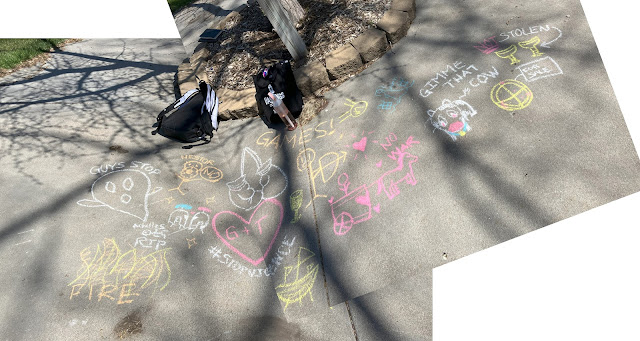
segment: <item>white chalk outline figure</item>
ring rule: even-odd
[[[83,199],[78,201],[77,204],[86,207],[105,207],[137,218],[144,222],[148,220],[149,212],[148,205],[150,196],[163,189],[161,187],[157,187],[152,190],[151,181],[148,175],[141,171],[133,169],[124,169],[122,170],[118,170],[104,174],[94,181],[91,188],[92,199]],[[144,210],[144,216],[140,216],[134,213],[114,207],[96,198],[96,185],[102,181],[104,177],[112,177],[119,172],[134,172],[142,175],[146,180],[147,188],[142,205]],[[131,202],[132,197],[128,192],[132,191],[136,185],[134,181],[131,177],[126,177],[122,182],[122,187],[126,192],[120,196],[120,202],[125,205],[127,205]],[[113,181],[107,181],[104,185],[104,191],[113,194],[118,190],[118,186]]]
[[[178,229],[170,234],[179,232],[184,230],[188,230],[192,233],[199,229],[203,234],[206,227],[207,227],[211,217],[203,209],[205,208],[200,208],[196,211],[187,210],[185,205],[177,205],[175,210],[170,215],[168,222],[170,224],[170,228],[176,228]]]
[[[446,133],[451,137],[453,141],[457,140],[458,136],[464,136],[471,130],[471,126],[469,124],[469,118],[476,115],[477,111],[466,102],[460,99],[452,101],[448,99],[444,99],[439,107],[434,110],[428,110],[427,113],[430,119],[425,123],[434,127],[433,132],[436,130],[440,130]],[[462,126],[462,128],[451,132],[449,129],[452,120],[459,122]]]
[[[238,208],[246,210],[251,210],[257,207],[262,201],[280,196],[286,189],[288,185],[288,179],[283,170],[277,166],[272,164],[272,157],[263,163],[255,151],[252,150],[248,147],[244,147],[242,155],[240,175],[236,180],[226,183],[229,190],[229,197],[232,204]],[[282,189],[277,194],[265,193],[267,189],[273,188],[273,185],[269,186],[272,175],[278,175],[271,170],[273,169],[282,174],[285,183]],[[254,162],[256,168],[251,168],[248,172],[245,166],[246,159],[248,154]],[[258,199],[254,196],[259,193]]]

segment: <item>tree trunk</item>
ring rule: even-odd
[[[270,22],[288,50],[294,59],[300,59],[306,57],[307,53],[306,45],[298,33],[287,12],[282,6],[282,2],[274,0],[257,0],[263,12]],[[298,2],[295,0],[281,0],[284,1],[293,1]]]
[[[301,25],[301,22],[305,14],[304,10],[297,0],[280,0],[282,5],[294,26],[298,29]]]

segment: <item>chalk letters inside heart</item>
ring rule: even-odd
[[[212,221],[213,228],[217,236],[221,240],[232,250],[242,258],[255,266],[263,262],[265,258],[271,249],[276,239],[283,220],[284,211],[281,203],[276,199],[265,199],[256,207],[248,221],[234,212],[230,211],[224,211],[215,215]],[[260,245],[268,244],[264,253],[251,248],[247,246],[251,244],[252,239]],[[260,251],[265,246],[259,246]]]

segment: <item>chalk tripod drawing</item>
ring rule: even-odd
[[[319,269],[319,264],[310,261],[316,254],[303,247],[299,247],[298,253],[296,259],[297,261],[295,266],[287,266],[284,270],[284,279],[282,283],[275,287],[276,293],[280,300],[285,303],[285,312],[289,305],[298,302],[302,307],[302,301],[307,295],[313,301],[312,291]]]
[[[429,123],[434,127],[434,131],[439,130],[443,131],[449,135],[455,142],[458,137],[464,137],[471,129],[469,122],[469,118],[474,116],[478,113],[468,103],[462,100],[457,100],[451,101],[446,98],[436,110],[428,110],[429,120],[426,122]]]
[[[288,180],[283,170],[272,164],[271,158],[264,162],[260,158],[256,152],[245,146],[242,153],[242,157],[240,169],[240,175],[236,180],[226,183],[229,190],[229,197],[233,205],[240,209],[249,210],[256,208],[262,201],[278,197],[283,193],[288,185]]]
[[[86,207],[103,207],[135,217],[146,223],[149,213],[148,209],[149,197],[162,189],[161,187],[152,188],[151,181],[147,174],[135,169],[124,169],[114,171],[103,175],[93,182],[91,189],[92,199],[84,199],[77,202],[78,205]]]

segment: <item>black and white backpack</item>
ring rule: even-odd
[[[158,134],[177,141],[185,143],[192,143],[200,141],[205,141],[201,144],[206,144],[210,142],[214,130],[218,130],[218,111],[219,101],[213,88],[204,81],[200,80],[198,88],[190,90],[181,97],[158,114],[157,119],[156,128],[152,133],[153,135]],[[186,150],[194,146],[192,145],[182,147]]]

